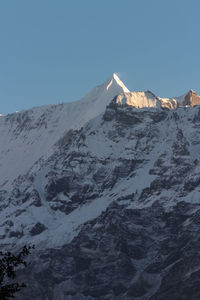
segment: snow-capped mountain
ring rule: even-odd
[[[136,108],[153,108],[153,107],[158,109],[161,108],[175,109],[178,107],[192,106],[199,105],[200,103],[200,96],[196,94],[193,90],[190,90],[189,92],[181,96],[172,98],[161,98],[154,95],[151,91],[141,92],[124,92],[118,95],[116,99],[116,102],[121,105],[125,105],[132,106]]]
[[[5,159],[10,167],[5,174],[1,173],[2,186],[0,192],[0,236],[2,248],[18,248],[25,244],[34,243],[36,248],[25,276],[31,284],[19,295],[19,299],[102,299],[199,299],[200,291],[197,287],[200,267],[199,246],[200,235],[199,231],[200,137],[200,108],[197,95],[191,91],[178,99],[160,98],[151,92],[130,92],[115,74],[105,83],[98,87],[78,102],[40,108],[0,118],[0,129],[4,138],[1,145],[1,165]],[[19,165],[12,167],[10,159],[11,155],[18,160]],[[21,166],[24,156],[26,164]],[[24,278],[24,274],[19,274],[19,278]],[[2,127],[7,128],[4,135]],[[4,181],[9,180],[9,184]]]
[[[98,115],[104,111],[106,107],[113,98],[120,93],[125,92],[129,91],[114,73],[105,83],[95,88],[79,101],[70,103],[64,103],[57,105],[51,105],[39,107],[5,116],[0,116],[0,186],[3,188],[9,188],[13,180],[20,175],[25,174],[34,163],[44,154],[49,151],[54,144],[61,138],[64,133],[71,129],[79,129],[85,123]]]

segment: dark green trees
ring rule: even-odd
[[[29,255],[31,249],[35,247],[33,246],[24,246],[22,250],[17,254],[15,254],[15,255],[8,251],[6,252],[0,251],[0,299],[3,300],[7,300],[11,298],[14,298],[14,294],[19,291],[24,287],[26,286],[25,283],[12,282],[15,280],[16,274],[18,267],[23,265],[26,266],[26,262],[24,261],[25,257]]]

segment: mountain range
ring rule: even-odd
[[[200,277],[199,233],[200,215],[199,197],[200,171],[200,97],[192,90],[180,97],[162,98],[149,91],[143,92],[130,92],[115,73],[105,83],[95,88],[78,102],[44,106],[0,117],[0,237],[2,249],[18,249],[25,244],[35,244],[36,248],[31,257],[26,273],[19,272],[19,279],[28,281],[28,287],[20,292],[17,299],[61,299],[77,300],[82,299],[140,299],[145,300],[174,299],[200,299],[199,281]]]

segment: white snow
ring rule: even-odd
[[[146,92],[132,92],[121,94],[117,97],[116,102],[118,104],[123,105],[127,104],[125,105],[133,106],[137,108],[154,107],[159,107],[161,106],[159,101],[157,97],[152,93],[148,91]]]
[[[175,99],[179,105],[182,105],[185,99],[185,97],[187,93],[186,93],[182,95],[177,97],[173,97],[173,99]]]
[[[122,92],[129,91],[120,80],[116,74],[113,74],[105,83],[95,88],[79,101],[70,103],[65,103],[57,105],[52,105],[39,107],[5,116],[0,118],[0,186],[3,188],[9,188],[12,181],[20,175],[25,174],[34,163],[43,155],[48,152],[51,148],[62,136],[66,132],[71,129],[80,129],[86,122],[95,117],[104,111],[106,107],[115,96]]]
[[[41,207],[33,206],[31,197],[27,202],[17,205],[17,199],[12,199],[0,213],[1,222],[11,219],[15,222],[11,230],[16,231],[23,230],[24,236],[19,239],[6,237],[2,243],[33,243],[41,247],[58,247],[72,240],[79,232],[83,223],[97,217],[106,209],[110,202],[124,196],[135,194],[134,199],[127,200],[130,208],[142,208],[156,200],[156,196],[148,197],[148,203],[141,203],[140,197],[144,189],[149,187],[157,175],[151,175],[150,170],[155,167],[155,163],[159,156],[164,155],[165,164],[168,168],[167,175],[169,175],[173,167],[172,158],[172,150],[178,129],[181,129],[188,141],[188,148],[190,152],[190,157],[185,159],[192,160],[199,159],[200,145],[200,131],[197,126],[191,123],[197,111],[195,108],[180,108],[176,111],[179,121],[173,116],[174,111],[168,111],[168,118],[158,123],[152,121],[151,116],[147,114],[143,122],[122,128],[122,132],[117,132],[117,127],[114,121],[102,122],[102,116],[107,106],[117,95],[116,102],[120,107],[125,105],[137,108],[145,108],[151,113],[157,113],[161,106],[167,107],[173,104],[173,100],[181,103],[184,96],[176,98],[159,98],[149,91],[145,92],[130,92],[124,85],[115,73],[102,85],[98,86],[78,102],[44,106],[6,116],[0,117],[0,183],[1,189],[11,190],[16,185],[13,181],[20,175],[33,175],[34,179],[32,183],[24,178],[19,188],[26,193],[36,189],[41,197]],[[56,153],[58,140],[70,129],[79,129],[86,124],[87,132],[84,143],[80,148],[81,153],[86,156],[89,164],[89,159],[96,158],[95,165],[89,170],[87,165],[82,167],[77,159],[72,161],[70,167],[78,174],[84,174],[84,184],[93,182],[94,170],[100,170],[109,180],[114,169],[124,172],[124,161],[139,160],[143,161],[139,167],[133,168],[131,176],[119,177],[117,183],[111,190],[100,193],[98,198],[80,206],[67,215],[59,210],[53,210],[45,195],[45,186],[48,182],[47,175],[55,165],[47,160],[51,155]],[[171,200],[166,205],[169,209],[177,200],[176,191],[166,190],[158,196],[160,200],[166,198]],[[30,230],[38,222],[44,224],[48,229],[33,238],[30,234]],[[181,200],[198,202],[199,196],[199,190],[197,189]],[[56,196],[67,203],[71,201],[69,197],[61,192]],[[56,166],[62,176],[64,161],[60,160]],[[72,143],[70,151],[77,152],[77,144]],[[190,176],[193,177],[199,175],[199,167]],[[0,228],[0,234],[3,235],[6,228],[3,224]],[[20,215],[15,215],[18,209],[23,210]],[[45,168],[41,163],[46,162]]]

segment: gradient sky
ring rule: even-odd
[[[41,105],[77,100],[86,94],[90,89],[106,80],[113,72],[117,72],[122,80],[130,90],[152,90],[156,95],[164,97],[181,95],[191,88],[200,94],[200,0],[189,0],[81,0],[0,0],[0,112],[4,114]]]

